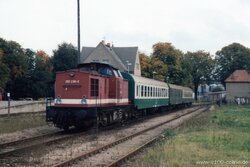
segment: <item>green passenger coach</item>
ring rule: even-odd
[[[189,87],[184,87],[172,84],[169,84],[170,92],[170,96],[169,101],[171,106],[180,105],[186,105],[188,106],[192,104],[194,97],[192,89],[188,88]]]
[[[141,109],[156,108],[166,106],[170,105],[169,104],[169,87],[167,83],[147,78],[138,76],[136,76],[126,73],[122,73],[123,77],[129,81],[129,98],[134,105],[135,108],[140,110]]]

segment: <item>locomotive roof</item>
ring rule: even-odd
[[[78,64],[77,68],[79,68],[87,66],[94,64],[101,66],[107,66],[117,70],[117,67],[116,69],[113,65],[112,67],[110,64],[95,62],[89,62],[91,63],[86,63]]]
[[[192,89],[188,87],[185,87],[173,84],[169,84],[165,82],[160,81],[152,79],[139,76],[134,76],[136,75],[129,74],[134,80],[137,84],[138,83],[146,85],[158,86],[165,87],[169,87],[175,89],[179,89],[187,91],[192,91]]]

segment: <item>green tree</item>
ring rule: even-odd
[[[2,63],[3,54],[5,53],[3,51],[0,47],[0,90],[5,88],[5,86],[9,78],[9,69],[6,65]]]
[[[54,53],[53,57],[52,58],[53,65],[54,69],[54,72],[67,70],[73,68],[75,68],[77,65],[77,57],[78,53],[76,49],[72,44],[63,43],[60,45],[58,45],[58,49],[53,51]]]
[[[139,53],[141,68],[141,75],[144,77],[149,78],[153,78],[157,80],[165,81],[166,77],[165,76],[167,72],[167,65],[162,61],[159,58],[151,56],[147,56],[147,55],[143,53]]]
[[[3,51],[3,53],[2,62],[8,67],[9,71],[9,76],[10,76],[6,85],[6,90],[11,93],[11,97],[15,99],[23,96],[21,95],[24,94],[25,90],[25,83],[23,82],[23,78],[27,73],[28,71],[27,58],[21,45],[14,41],[4,41],[2,38],[0,41],[0,47]]]
[[[215,59],[216,63],[215,70],[215,78],[223,84],[226,79],[226,78],[230,76],[234,71],[239,69],[242,70],[248,70],[250,73],[250,49],[238,43],[233,43],[229,45],[224,47],[219,51],[216,52],[216,56]]]
[[[194,86],[195,98],[197,101],[197,96],[198,86],[203,82],[209,82],[211,79],[211,75],[214,68],[214,61],[209,53],[202,51],[198,51],[196,52],[187,52],[184,57],[184,63],[185,71],[189,71],[192,77],[193,86]]]
[[[34,68],[31,78],[32,78],[33,85],[32,86],[32,94],[33,98],[38,98],[43,97],[52,96],[53,92],[53,84],[51,84],[52,82],[52,69],[53,69],[50,57],[44,52],[44,51],[40,50],[36,52],[36,54],[34,62],[35,65]]]
[[[150,57],[145,54],[146,53],[139,53],[140,62],[141,70],[141,75],[144,77],[149,78],[151,77],[151,73],[152,69],[151,71]]]
[[[166,64],[168,68],[168,72],[169,73],[165,74],[165,78],[168,77],[170,83],[181,84],[183,84],[182,69],[181,62],[183,54],[180,50],[175,48],[171,43],[164,42],[160,42],[153,45],[153,57],[159,59],[157,60],[161,60],[164,64]]]
[[[168,66],[162,61],[155,57],[151,57],[150,61],[151,67],[150,74],[152,79],[153,78],[157,80],[164,81],[166,81],[166,74],[168,71]]]
[[[4,39],[0,38],[0,94],[1,92],[4,88],[5,88],[6,84],[9,79],[9,69],[2,61],[4,55],[4,51],[3,48],[5,48],[7,44],[7,43]]]

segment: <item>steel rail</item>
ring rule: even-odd
[[[116,160],[105,166],[106,167],[112,167],[119,166],[119,164],[120,164],[131,158],[137,154],[142,150],[158,141],[162,138],[162,135],[159,135],[155,137],[144,144],[134,149],[134,150],[123,156],[117,160]],[[183,125],[184,122],[172,128],[173,129],[175,129]],[[209,108],[208,107],[203,110],[204,111],[205,111]],[[200,112],[199,114],[195,116],[195,117],[201,114]]]
[[[75,137],[80,136],[84,134],[86,134],[86,132],[82,132],[77,134],[72,134],[61,136],[56,136],[61,134],[64,132],[57,132],[55,133],[47,134],[33,137],[20,140],[18,140],[11,142],[4,143],[0,145],[0,150],[4,150],[1,152],[0,153],[0,159],[2,159],[6,157],[7,156],[17,153],[36,148],[44,145],[48,145],[65,140],[72,138],[73,136]],[[52,136],[56,137],[51,139],[49,138],[45,141],[38,141],[44,138],[50,137],[54,137]],[[22,145],[26,145],[27,146],[22,146]],[[12,148],[7,148],[10,147]]]
[[[54,167],[59,167],[68,166],[72,164],[76,161],[80,160],[85,159],[99,153],[100,152],[117,145],[123,142],[133,138],[150,130],[154,129],[167,123],[171,122],[180,118],[186,115],[188,115],[202,108],[202,107],[199,108],[194,110],[183,114],[182,115],[178,115],[175,117],[171,119],[160,123],[156,125],[155,125],[143,130],[130,135],[119,139],[115,141],[94,149],[85,153],[82,154],[78,156],[62,162],[55,165],[52,166]]]

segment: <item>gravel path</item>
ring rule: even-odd
[[[178,115],[184,112],[187,112],[187,110],[183,111],[179,111],[178,113],[172,113],[168,115],[163,116],[143,121],[145,122],[140,122],[135,125],[131,126],[125,126],[122,130],[118,129],[99,132],[95,137],[94,133],[79,137],[76,137],[62,143],[54,144],[50,146],[47,146],[38,150],[32,151],[24,154],[20,157],[12,159],[12,158],[8,160],[8,163],[11,163],[17,166],[35,166],[39,163],[39,166],[51,166],[57,163],[78,155],[109,143],[112,141],[119,139],[123,137],[134,133],[168,119],[174,118]]]
[[[59,131],[59,129],[54,127],[55,126],[49,126],[48,125],[44,126],[35,128],[26,129],[21,131],[10,133],[0,134],[0,143],[4,143],[18,140],[32,137],[45,134],[57,132]]]

